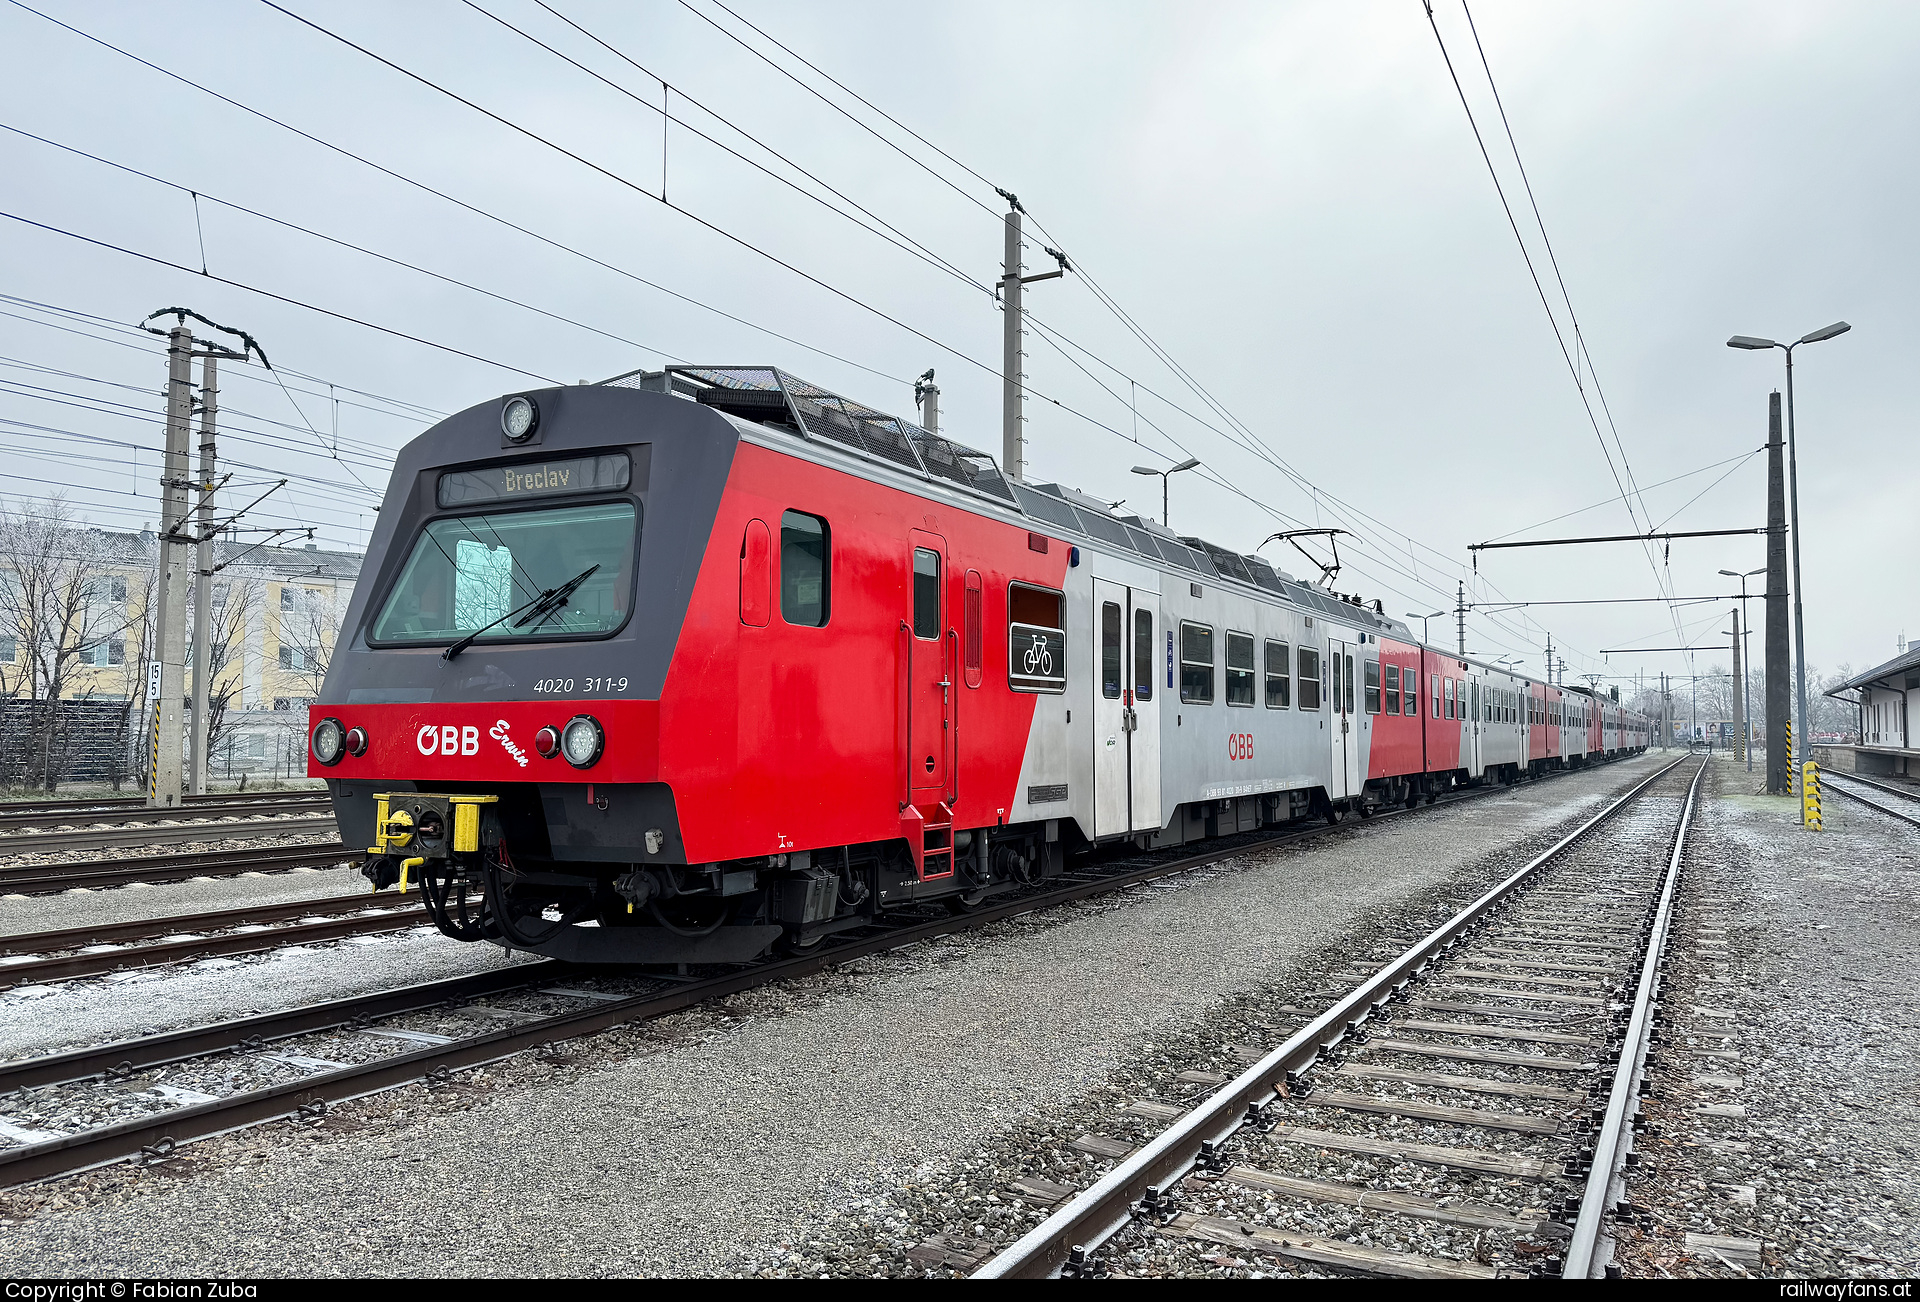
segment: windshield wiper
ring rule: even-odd
[[[531,620],[534,628],[538,628],[567,604],[569,598],[583,582],[601,567],[596,563],[558,587],[550,590],[537,600],[534,610],[516,624],[516,628],[525,627]]]
[[[596,564],[559,586],[544,591],[530,601],[466,635],[450,645],[443,652],[443,659],[451,661],[483,634],[525,612],[531,612],[514,627],[520,627],[537,614],[544,616],[564,605],[571,594],[581,583],[598,569],[600,565]],[[550,609],[546,603],[553,603]]]

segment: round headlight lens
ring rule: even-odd
[[[323,765],[331,766],[339,762],[345,751],[345,731],[339,720],[330,717],[322,720],[312,731],[311,748],[314,758]]]
[[[599,722],[589,715],[579,715],[570,720],[561,731],[561,747],[568,762],[577,768],[588,768],[600,758],[604,744],[604,734]]]
[[[345,744],[347,752],[354,757],[362,756],[367,751],[369,740],[368,735],[363,728],[356,726],[346,731]]]
[[[559,750],[559,737],[557,732],[552,726],[544,726],[537,731],[534,738],[534,747],[537,753],[544,758],[552,758]]]
[[[503,431],[510,441],[521,442],[531,436],[538,422],[538,411],[532,400],[524,396],[514,396],[506,401],[502,410],[501,420]]]

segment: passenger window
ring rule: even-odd
[[[1410,667],[1404,671],[1405,690],[1404,695],[1404,708],[1403,712],[1405,716],[1414,716],[1418,714],[1417,671]]]
[[[1377,714],[1381,712],[1381,666],[1377,660],[1363,660],[1364,686],[1363,706],[1367,714]]]
[[[739,562],[739,610],[741,624],[751,627],[765,627],[769,621],[771,592],[771,545],[769,531],[764,521],[753,519],[748,522],[743,537]]]
[[[1401,713],[1400,672],[1399,666],[1389,664],[1382,667],[1384,682],[1385,702],[1384,713],[1397,716]]]
[[[1104,602],[1101,609],[1101,689],[1104,698],[1119,699],[1122,692],[1122,610],[1116,602]]]
[[[1445,718],[1451,720],[1455,718],[1455,680],[1448,676],[1445,680]]]
[[[967,687],[977,689],[982,681],[983,633],[983,596],[981,576],[978,571],[969,569],[965,577],[963,651],[964,676]]]
[[[1351,715],[1354,711],[1354,661],[1352,655],[1344,655],[1344,693],[1342,699],[1344,713]]]
[[[1150,702],[1153,696],[1155,652],[1154,641],[1154,617],[1151,611],[1137,609],[1134,613],[1134,690],[1136,702]]]
[[[1062,623],[1064,598],[1060,592],[1021,584],[1011,584],[1008,593],[1008,684],[1015,691],[1057,694],[1065,691],[1066,682],[1065,640]]]
[[[1265,703],[1268,708],[1287,708],[1290,703],[1291,667],[1289,662],[1290,652],[1288,643],[1269,640],[1264,645],[1265,666]]]
[[[1181,622],[1181,657],[1180,696],[1183,703],[1212,704],[1214,696],[1213,630],[1210,626]]]
[[[1251,635],[1229,631],[1227,635],[1226,680],[1226,701],[1228,705],[1250,707],[1255,704],[1255,673],[1254,640]]]
[[[1337,713],[1341,708],[1341,691],[1342,683],[1341,658],[1338,653],[1331,653],[1328,659],[1328,698],[1331,709]]]
[[[941,557],[937,552],[924,548],[915,548],[913,556],[913,633],[915,637],[925,639],[938,639],[940,635],[940,587]]]
[[[1314,648],[1302,646],[1298,650],[1298,708],[1302,710],[1319,710],[1321,706],[1320,653]]]
[[[823,628],[828,622],[830,608],[830,538],[826,522],[822,518],[790,510],[783,513],[781,524],[780,562],[782,616],[788,624]]]
[[[1432,717],[1437,720],[1441,718],[1441,680],[1439,674],[1432,674],[1430,678],[1430,694]]]

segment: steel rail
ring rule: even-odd
[[[273,924],[311,916],[330,916],[358,912],[377,907],[391,908],[409,900],[394,891],[385,895],[364,891],[350,895],[261,903],[234,909],[99,923],[61,930],[0,935],[0,956],[57,953],[93,945],[122,944],[174,935],[189,935],[218,931],[240,926]],[[0,980],[8,969],[0,965]]]
[[[108,1074],[129,1075],[140,1070],[244,1047],[258,1047],[308,1033],[333,1029],[497,994],[557,979],[562,972],[576,976],[581,970],[549,959],[468,976],[446,979],[251,1016],[235,1020],[0,1064],[0,1093],[55,1084],[69,1084]]]
[[[1650,1044],[1676,888],[1680,879],[1687,837],[1710,760],[1703,760],[1692,778],[1676,830],[1656,909],[1648,932],[1645,953],[1604,1117],[1597,1132],[1588,1177],[1564,1260],[1562,1279],[1604,1278],[1607,1255],[1601,1235],[1604,1220],[1632,1149],[1632,1125],[1638,1111],[1638,1093]]]
[[[1511,790],[1490,785],[1409,809],[1383,811],[1369,820],[1297,829],[1109,875],[936,920],[900,923],[874,934],[683,985],[380,1060],[330,1073],[20,1147],[0,1149],[0,1188],[46,1179],[231,1131],[250,1124],[323,1111],[326,1106],[402,1085],[440,1071],[482,1065],[548,1042],[575,1038],[662,1015],[763,984],[810,975],[861,958],[1202,868],[1218,862],[1378,822],[1385,818],[1470,801]],[[0,1090],[82,1079],[106,1070],[130,1070],[434,1004],[462,996],[429,994],[457,986],[458,981],[408,989],[35,1059],[0,1069]],[[547,961],[536,976],[525,966],[485,975],[503,991],[585,969]],[[1668,770],[1670,765],[1635,788],[1636,793]],[[383,1013],[375,1001],[392,1000]]]
[[[62,850],[200,842],[231,839],[248,839],[284,835],[337,834],[337,822],[331,814],[325,816],[224,823],[211,820],[175,826],[138,825],[53,833],[18,833],[0,837],[0,855],[17,855]]]
[[[0,829],[71,826],[134,825],[166,821],[227,819],[327,809],[330,800],[324,793],[316,797],[188,805],[181,807],[158,809],[142,807],[127,809],[102,809],[82,807],[67,809],[50,808],[17,812],[0,805]],[[0,852],[4,852],[10,833],[0,839]]]
[[[0,966],[0,989],[25,984],[68,979],[127,968],[170,965],[210,957],[255,953],[295,945],[336,940],[351,936],[432,925],[423,908],[417,913],[394,911],[371,895],[363,897],[362,909],[380,907],[383,912],[339,916],[252,931],[142,945],[102,952],[74,954]]]
[[[1890,794],[1897,795],[1910,800],[1920,801],[1920,786],[1910,784],[1904,785],[1883,782],[1856,772],[1831,770],[1823,766],[1820,770],[1822,780],[1836,776],[1847,782],[1857,782]]]
[[[144,796],[81,798],[15,801],[0,801],[0,814],[78,812],[92,809],[109,811],[147,808]],[[325,799],[329,794],[323,790],[292,790],[280,791],[234,792],[184,796],[181,809],[191,810],[202,807],[217,808],[227,804],[268,801],[276,799],[293,800]]]
[[[78,888],[99,889],[139,882],[166,882],[206,876],[228,876],[254,872],[274,872],[306,867],[326,867],[346,862],[361,853],[336,842],[319,846],[303,845],[156,856],[38,864],[0,868],[0,892],[15,894],[43,894]]]
[[[1270,1103],[1287,1075],[1302,1071],[1369,1019],[1374,1009],[1410,981],[1528,879],[1592,833],[1687,759],[1682,755],[1656,771],[1379,970],[1282,1044],[1128,1157],[975,1272],[974,1278],[1043,1278],[1056,1274],[1076,1251],[1091,1252],[1130,1221],[1134,1205],[1153,1187],[1166,1188],[1189,1172],[1208,1143],[1224,1140],[1241,1126],[1250,1108]]]
[[[1822,785],[1856,802],[1886,815],[1920,828],[1920,819],[1848,789],[1840,782],[1833,781],[1833,774],[1822,772],[1821,777]]]

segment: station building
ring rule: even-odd
[[[1859,712],[1859,744],[1852,747],[1830,747],[1835,766],[1865,773],[1920,775],[1920,736],[1916,736],[1914,726],[1920,719],[1920,645],[1909,646],[1901,655],[1831,688],[1826,695],[1855,704]]]

